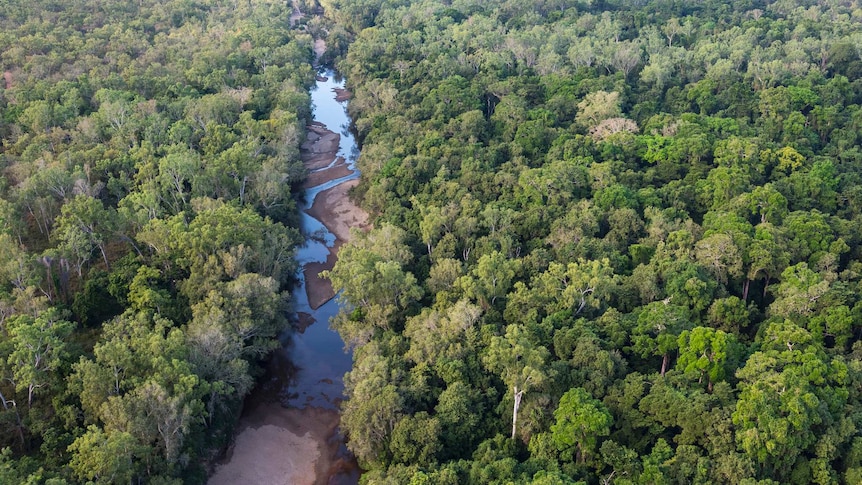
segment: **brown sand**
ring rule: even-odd
[[[335,162],[331,167],[325,169],[314,171],[308,174],[302,186],[305,189],[318,186],[335,179],[349,175],[353,172],[346,163],[343,157],[338,157]]]
[[[312,309],[317,309],[335,296],[335,292],[329,279],[321,277],[319,273],[323,271],[332,269],[337,259],[337,253],[343,241],[337,239],[328,256],[326,261],[322,263],[316,262],[306,264],[303,269],[306,285],[309,304]]]
[[[356,227],[364,230],[368,228],[368,214],[350,200],[348,192],[359,183],[359,179],[353,179],[326,190],[318,194],[311,208],[305,211],[310,215],[320,221],[341,241],[346,242],[350,240],[350,228]]]
[[[364,230],[368,230],[368,214],[350,200],[348,190],[359,183],[359,179],[353,179],[326,190],[318,194],[311,208],[305,211],[310,215],[321,222],[336,238],[335,246],[331,249],[326,262],[307,264],[304,269],[308,299],[312,308],[317,308],[331,299],[335,294],[330,281],[319,276],[320,271],[331,269],[335,263],[338,250],[343,243],[350,240],[350,229],[354,227]]]
[[[342,103],[350,99],[350,98],[354,94],[343,88],[336,88],[332,90],[335,91],[335,100]]]
[[[315,39],[313,49],[315,56],[316,60],[320,59],[326,51],[326,42],[322,39]]]
[[[335,100],[339,102],[343,102],[348,100],[352,98],[352,94],[349,90],[342,88],[334,88],[333,90],[336,95]]]
[[[208,485],[230,485],[240,483],[283,485],[314,484],[315,477],[314,473],[315,465],[320,455],[319,445],[309,433],[299,436],[285,429],[272,425],[264,425],[258,428],[247,428],[236,437],[235,446],[236,451],[229,462],[218,467],[215,473],[208,481]]]
[[[257,409],[241,420],[236,439],[224,463],[220,464],[209,480],[208,485],[224,485],[241,483],[269,485],[307,485],[326,484],[329,476],[341,466],[337,443],[332,444],[339,421],[338,411],[315,408],[285,408],[276,403],[258,404],[265,409]]]
[[[320,126],[313,124],[307,125],[307,139],[301,146],[301,158],[306,169],[310,171],[318,170],[326,167],[332,163],[336,158],[340,142],[340,135]]]

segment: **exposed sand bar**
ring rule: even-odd
[[[325,262],[319,262],[307,263],[303,269],[305,279],[309,305],[313,309],[317,309],[335,296],[331,281],[320,276],[320,272],[332,269],[337,259],[337,254],[338,250],[342,244],[340,240],[336,240],[335,245],[330,249],[330,253]]]
[[[335,296],[330,280],[318,276],[320,271],[332,269],[337,259],[337,251],[343,243],[350,240],[350,228],[368,229],[368,214],[352,202],[349,197],[349,190],[359,183],[358,179],[353,179],[326,190],[318,194],[311,208],[305,211],[310,215],[321,222],[336,238],[336,242],[330,250],[330,255],[324,263],[311,263],[306,265],[304,271],[309,304],[314,310]]]
[[[357,483],[360,472],[354,458],[346,451],[343,437],[338,434],[339,413],[328,406],[320,407],[309,398],[305,406],[288,405],[291,396],[304,395],[294,379],[303,372],[302,367],[319,363],[315,360],[295,361],[296,354],[280,350],[274,353],[267,367],[267,373],[249,397],[232,445],[224,459],[218,463],[209,481],[211,485],[235,484],[292,485],[329,485],[333,483]],[[319,277],[318,273],[324,269],[331,269],[336,260],[338,248],[349,238],[349,227],[367,227],[368,215],[349,200],[347,190],[357,182],[351,181],[319,193],[313,205],[307,212],[318,220],[337,237],[325,263],[310,263],[303,267],[310,306],[316,309],[334,296],[330,282]],[[302,161],[309,175],[302,188],[312,188],[350,175],[352,171],[344,159],[338,156],[342,136],[330,130],[322,123],[314,121],[308,126],[307,137],[301,148]],[[310,331],[307,327],[315,323],[315,316],[310,313],[299,313],[298,333]],[[326,48],[324,41],[318,38],[314,44],[316,59],[322,56]],[[340,103],[349,98],[350,92],[339,88],[332,90]],[[294,25],[303,17],[295,5],[290,25]],[[340,389],[331,402],[336,409],[340,399]],[[325,377],[317,381],[332,384],[334,378]]]
[[[332,165],[325,168],[311,172],[308,175],[302,186],[305,189],[318,186],[330,181],[350,175],[352,171],[345,161],[343,157],[339,157],[330,164]]]
[[[333,233],[338,241],[345,242],[350,241],[350,228],[367,229],[368,219],[368,214],[352,202],[349,197],[349,190],[359,184],[359,179],[352,179],[324,191],[318,194],[311,208],[305,211],[310,215],[324,224],[329,231]]]
[[[349,190],[358,184],[358,180],[353,179],[321,192],[316,196],[312,207],[305,211],[320,222],[337,238],[326,261],[321,263],[307,263],[303,270],[305,277],[308,300],[312,309],[317,309],[335,295],[330,281],[318,276],[321,271],[332,269],[336,261],[338,248],[350,239],[350,228],[355,227],[365,230],[368,225],[368,214],[350,200]],[[320,123],[314,122],[307,127],[308,131],[306,142],[302,144],[301,156],[305,167],[309,172],[308,179],[303,183],[303,188],[312,188],[349,175],[353,172],[342,157],[337,157],[341,135],[333,132]],[[349,96],[348,92],[343,90],[337,94]]]
[[[339,416],[336,411],[314,408],[286,408],[276,403],[259,404],[260,408],[247,414],[238,430],[235,441],[222,464],[218,465],[215,472],[209,479],[208,485],[256,484],[261,485],[305,485],[326,484],[330,476],[343,466],[337,445],[331,443],[339,422]]]

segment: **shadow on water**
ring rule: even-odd
[[[294,308],[300,319],[299,330],[282,335],[282,346],[274,352],[267,366],[265,376],[247,399],[243,419],[254,421],[256,412],[266,412],[268,403],[278,403],[285,408],[313,411],[321,409],[338,411],[344,390],[343,375],[351,368],[352,356],[344,350],[344,344],[337,332],[330,328],[329,321],[338,311],[338,303],[334,298],[314,310],[309,304],[303,272],[301,268],[297,276],[301,284],[294,290]],[[306,203],[302,209],[310,208],[317,194],[346,181],[358,178],[359,174],[355,166],[358,150],[353,135],[349,132],[350,120],[346,111],[346,103],[336,101],[334,89],[344,87],[344,81],[331,71],[321,71],[316,86],[311,92],[315,121],[322,123],[331,131],[341,135],[338,155],[345,158],[352,174],[306,189],[303,199]],[[302,211],[301,216],[301,228],[306,242],[297,252],[297,260],[302,267],[309,263],[326,261],[336,237],[320,222]],[[339,485],[353,485],[358,483],[360,471],[355,459],[344,444],[344,437],[337,431],[324,446],[331,450],[331,466],[326,478],[318,476],[317,482]]]
[[[309,315],[315,322],[303,331],[293,334],[280,352],[287,354],[297,370],[288,384],[287,404],[295,407],[314,406],[335,409],[343,394],[343,374],[351,369],[352,356],[344,351],[344,345],[339,335],[327,325],[339,310],[335,298],[314,310],[309,304],[303,273],[299,271],[301,286],[295,290],[295,308],[298,313]],[[330,130],[341,134],[338,157],[343,157],[352,171],[350,175],[306,189],[304,196],[306,210],[310,208],[316,196],[322,191],[359,176],[355,164],[358,153],[356,144],[348,129],[350,123],[345,103],[336,101],[334,89],[344,87],[344,82],[331,71],[322,72],[311,94],[314,116],[314,120],[323,124]],[[297,261],[303,266],[310,262],[325,262],[335,241],[335,236],[319,221],[302,211],[301,228],[306,239],[305,243],[297,252]]]

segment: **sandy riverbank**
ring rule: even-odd
[[[353,172],[342,157],[338,157],[330,167],[311,172],[308,175],[302,186],[303,189],[315,187],[332,180],[348,176]]]
[[[330,477],[345,469],[344,460],[339,451],[339,444],[330,438],[335,435],[339,421],[338,411],[315,408],[286,408],[276,403],[258,404],[261,408],[247,414],[226,457],[209,480],[208,485],[230,485],[240,483],[267,485],[326,485]]]
[[[350,241],[350,228],[367,229],[368,219],[368,214],[350,200],[349,191],[359,183],[359,179],[353,179],[326,190],[318,194],[311,208],[305,211],[310,215],[321,222],[335,235],[336,239],[342,242]]]
[[[336,242],[330,250],[330,255],[324,263],[311,263],[306,265],[304,271],[306,283],[306,289],[310,305],[314,310],[336,295],[330,281],[319,276],[320,271],[332,269],[337,259],[337,251],[343,243],[350,241],[350,228],[368,229],[368,214],[351,201],[349,195],[349,190],[359,183],[358,179],[353,179],[326,190],[318,194],[311,208],[305,211],[310,215],[321,222],[336,238]]]
[[[320,276],[320,272],[331,270],[334,266],[337,259],[337,253],[340,247],[343,243],[337,239],[329,254],[325,262],[316,262],[308,263],[303,267],[303,272],[305,279],[309,306],[313,309],[317,309],[335,296],[331,281]]]
[[[311,208],[305,211],[320,222],[337,238],[325,262],[306,264],[304,270],[308,300],[312,309],[316,309],[335,296],[330,280],[318,276],[321,271],[332,269],[337,258],[337,252],[341,245],[350,240],[350,228],[368,229],[368,214],[350,200],[349,190],[359,183],[354,179],[343,183],[322,192],[317,195]],[[302,188],[311,188],[348,175],[352,172],[343,157],[337,157],[340,140],[340,135],[331,131],[320,123],[314,122],[307,127],[308,132],[306,141],[302,144],[301,155],[304,166],[310,172]],[[350,96],[346,90],[336,90],[337,96]]]
[[[342,88],[335,88],[334,91],[336,94],[335,100],[339,102],[343,102],[349,100],[353,94],[349,90]]]
[[[340,135],[329,130],[321,123],[315,121],[307,126],[307,131],[306,140],[301,146],[301,151],[300,156],[304,166],[308,172],[312,173],[329,167],[336,159],[340,142]]]

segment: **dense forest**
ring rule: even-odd
[[[862,126],[862,6],[855,0],[642,1],[478,0],[323,0],[330,53],[355,93],[350,108],[362,146],[362,182],[354,195],[376,216],[375,228],[344,247],[330,275],[345,307],[334,324],[355,353],[341,425],[364,469],[364,484],[465,484],[862,483],[862,203],[860,133]]]
[[[355,96],[349,106],[362,147],[362,180],[353,196],[374,215],[374,228],[343,246],[330,276],[345,307],[333,323],[354,352],[341,426],[369,484],[745,484],[862,483],[862,28],[862,5],[856,0],[700,1],[640,0],[318,0],[326,15],[292,27],[290,3],[272,0],[5,0],[0,12],[0,483],[200,483],[230,436],[243,400],[288,321],[298,233],[295,188],[305,175],[298,152],[310,111],[313,36],[325,36],[329,61],[345,75]]]
[[[0,3],[0,168],[0,449],[0,483],[200,483],[206,479],[206,466],[229,440],[242,402],[260,371],[260,362],[279,342],[274,338],[288,325],[289,290],[295,277],[294,247],[300,242],[295,201],[290,189],[305,176],[298,155],[310,109],[308,90],[314,81],[311,35],[290,25],[291,6],[281,1],[163,0],[6,0]]]

